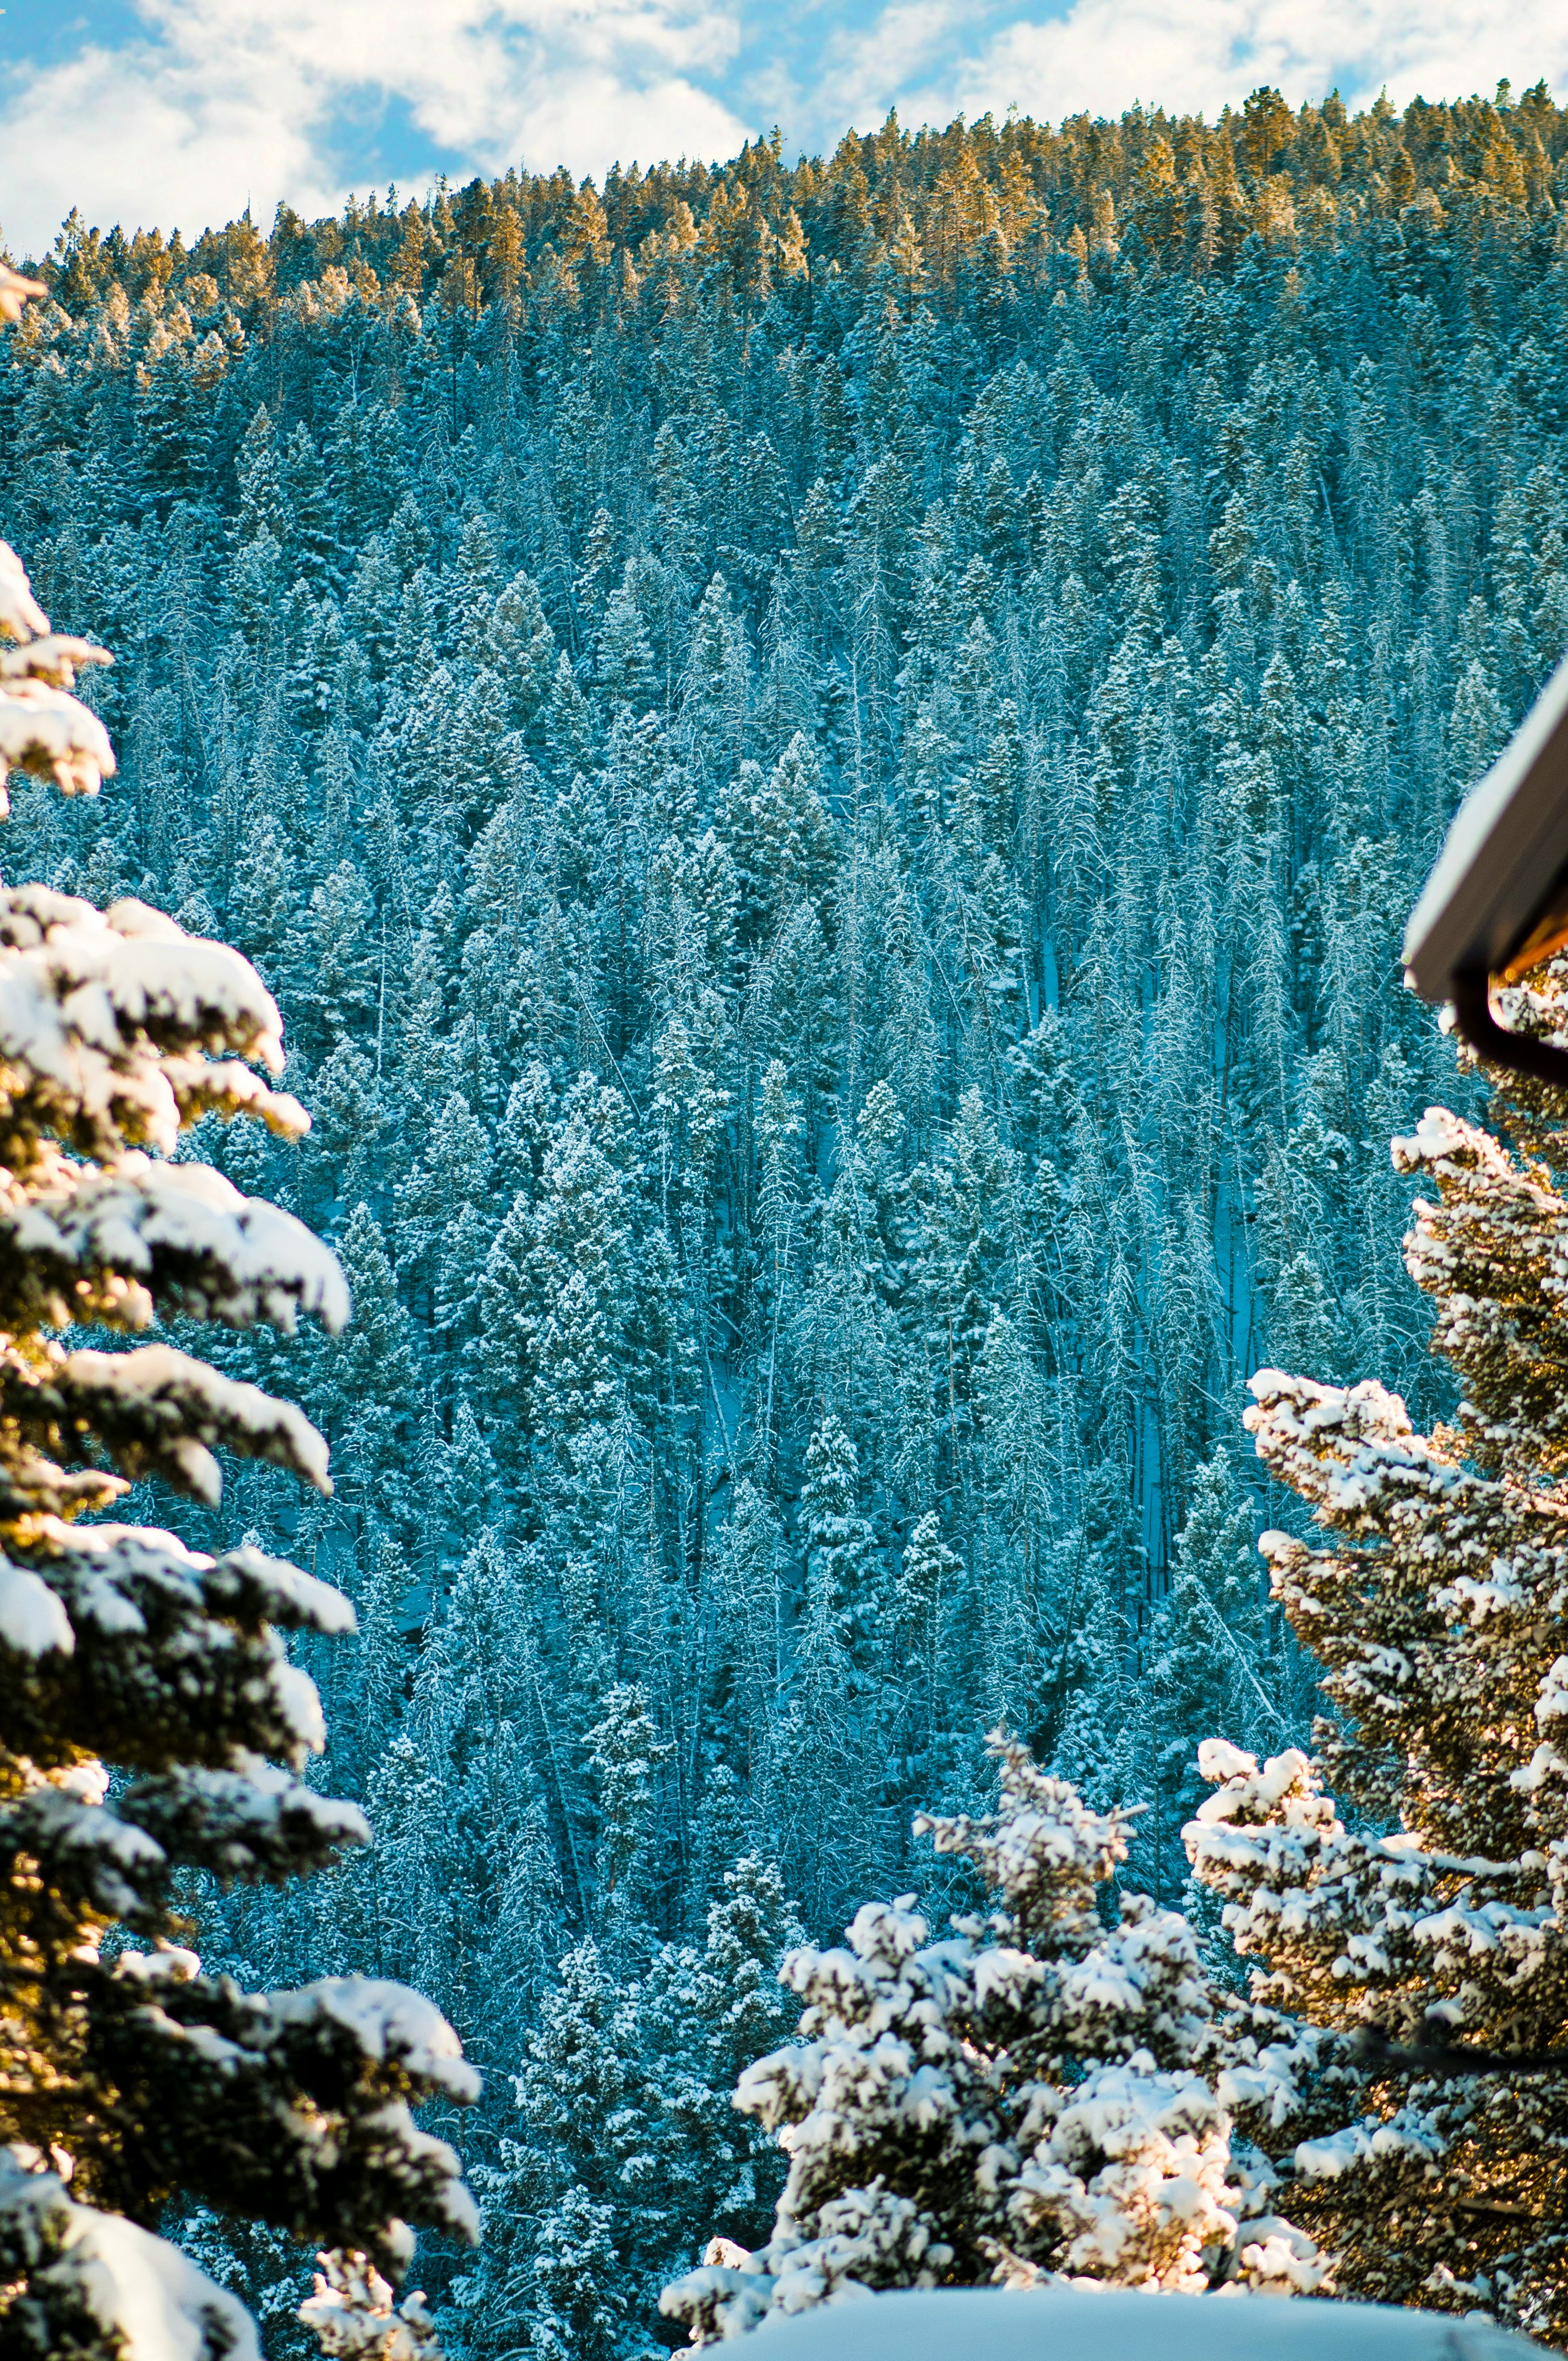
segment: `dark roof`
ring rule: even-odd
[[[1561,665],[1502,754],[1461,807],[1405,933],[1404,956],[1409,980],[1422,997],[1436,1003],[1458,999],[1461,986],[1522,972],[1568,939],[1568,666]]]

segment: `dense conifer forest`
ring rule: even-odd
[[[773,1969],[795,1932],[831,1938],[862,1900],[916,1889],[936,1914],[980,1889],[910,1836],[915,1813],[980,1809],[994,1789],[984,1733],[1004,1724],[1100,1809],[1141,1803],[1128,1878],[1179,1905],[1201,1737],[1276,1751],[1309,1728],[1315,1677],[1269,1604],[1254,1536],[1305,1512],[1261,1477],[1241,1425],[1245,1378],[1265,1362],[1332,1381],[1377,1375],[1429,1421],[1446,1402],[1399,1252],[1413,1191],[1387,1151],[1432,1098],[1468,1104],[1449,1043],[1400,984],[1398,935],[1447,821],[1568,642],[1568,112],[1503,85],[1493,103],[1289,108],[1266,89],[1213,125],[1160,115],[883,130],[790,167],[774,137],[728,163],[506,179],[181,237],[67,224],[0,358],[7,535],[58,628],[90,630],[118,660],[85,689],[115,735],[121,774],[93,802],[17,783],[4,868],[104,906],[129,892],[244,950],[277,997],[311,1136],[295,1145],[207,1119],[192,1149],[334,1240],[356,1308],[342,1336],[203,1339],[219,1367],[300,1399],[332,1442],[335,1494],[304,1508],[278,1470],[235,1463],[221,1512],[181,1511],[192,1543],[281,1549],[353,1595],[359,1641],[297,1643],[327,1699],[323,1788],[366,1806],[376,1850],[287,1895],[189,1894],[203,1958],[279,1983],[360,1966],[432,1994],[488,2079],[460,2136],[488,2231],[481,2256],[422,2263],[451,2353],[612,2361],[678,2337],[655,2299],[710,2235],[765,2235],[784,2160],[729,2092],[793,2021]],[[194,2220],[184,2235],[291,2340],[299,2258]]]

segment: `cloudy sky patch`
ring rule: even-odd
[[[599,174],[611,162],[694,154],[716,159],[778,123],[789,151],[832,147],[847,126],[872,127],[894,104],[906,125],[1017,107],[1052,120],[1080,108],[1114,114],[1136,99],[1212,114],[1266,81],[1296,103],[1337,86],[1352,105],[1387,85],[1394,100],[1491,92],[1499,79],[1568,81],[1568,14],[1556,0],[1519,0],[1503,20],[1489,0],[1446,0],[1441,17],[1412,0],[1069,0],[1061,5],[985,0],[804,0],[788,7],[731,0],[86,0],[77,8],[7,0],[0,28],[0,227],[17,253],[41,251],[73,203],[92,223],[195,229],[250,208],[266,224],[282,197],[308,215],[389,181],[420,194],[442,170],[458,181],[518,163]]]

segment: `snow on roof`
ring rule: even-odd
[[[1370,2305],[1238,2294],[1223,2297],[1059,2287],[1038,2290],[937,2290],[853,2297],[784,2321],[770,2321],[756,2331],[759,2361],[1144,2361],[1153,2348],[1163,2361],[1525,2361],[1541,2349],[1480,2319]]]

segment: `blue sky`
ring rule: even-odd
[[[1560,0],[1519,0],[1505,16],[1491,0],[5,0],[0,31],[0,231],[17,253],[40,251],[72,203],[93,223],[193,230],[251,207],[266,222],[281,197],[309,214],[387,181],[421,194],[442,170],[460,180],[516,163],[599,174],[609,163],[685,153],[718,158],[778,123],[789,152],[832,146],[846,127],[872,128],[894,104],[907,125],[1016,106],[1053,120],[1081,107],[1113,114],[1136,99],[1212,113],[1268,81],[1296,102],[1337,86],[1351,104],[1387,86],[1395,100],[1490,92],[1499,79],[1568,84],[1568,10]]]

